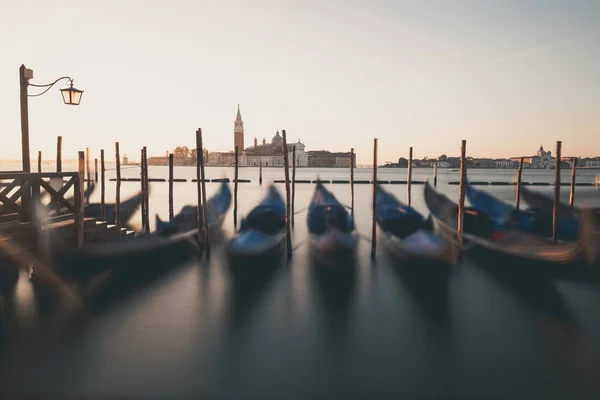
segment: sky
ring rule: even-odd
[[[131,159],[139,159],[141,146],[147,146],[149,155],[161,155],[179,145],[195,146],[195,129],[203,129],[205,147],[214,152],[233,149],[233,128],[238,103],[244,120],[246,146],[250,146],[254,138],[270,140],[277,130],[286,129],[288,141],[300,139],[309,150],[356,151],[358,164],[371,164],[374,138],[379,138],[379,162],[396,161],[414,147],[414,157],[458,155],[462,138],[467,140],[467,155],[482,157],[507,157],[534,154],[542,143],[547,150],[554,150],[556,140],[563,140],[563,155],[600,156],[600,0],[407,1],[397,0],[262,1],[107,0],[99,3],[90,1],[0,0],[0,133],[0,159],[21,159],[18,68],[22,63],[35,72],[31,83],[44,84],[67,74],[84,93],[79,107],[63,105],[59,90],[66,85],[61,83],[44,95],[29,99],[31,155],[41,150],[45,158],[55,159],[56,136],[63,135],[63,157],[72,159],[87,146],[97,158],[102,147],[112,157],[116,140]]]

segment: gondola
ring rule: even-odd
[[[121,225],[126,225],[133,215],[138,209],[142,203],[143,197],[141,192],[121,202],[120,201],[119,217]],[[93,203],[85,206],[84,211],[85,217],[90,218],[96,218],[96,220],[100,220],[102,216],[101,209],[101,204],[97,203]],[[110,223],[114,223],[116,219],[116,203],[105,204],[105,220]]]
[[[500,268],[513,269],[515,274],[522,274],[535,273],[555,278],[571,278],[575,279],[598,278],[598,269],[585,265],[586,257],[586,245],[582,239],[572,242],[553,244],[550,240],[531,234],[510,229],[504,232],[495,231],[491,220],[486,214],[475,208],[465,207],[463,226],[464,252],[477,258],[487,264],[497,264]],[[426,182],[424,189],[424,195],[425,201],[435,220],[436,226],[443,234],[453,238],[457,237],[457,223],[458,206],[444,195],[438,193]]]
[[[434,263],[449,263],[454,261],[454,251],[455,242],[448,239],[449,238],[434,231],[434,227],[432,217],[426,218],[413,208],[402,203],[392,194],[377,186],[376,191],[376,222],[386,237],[385,247],[399,260],[411,263],[421,262],[425,264]]]
[[[523,187],[521,190],[521,195],[526,202],[531,206],[541,210],[546,213],[551,215],[554,211],[554,200],[552,197],[537,191]],[[571,207],[562,203],[558,203],[558,216],[559,220],[568,220],[576,222],[580,220],[581,214],[584,210],[589,211],[593,216],[595,213],[597,219],[596,224],[600,224],[600,208],[596,207],[590,208],[579,208]]]
[[[319,181],[316,185],[314,194],[309,205],[307,217],[307,221],[310,240],[311,253],[314,258],[321,263],[330,266],[338,264],[345,264],[354,258],[358,240],[358,236],[355,230],[354,220],[345,207],[337,200],[335,196],[324,187],[323,183]]]
[[[54,252],[52,262],[55,270],[63,277],[78,280],[88,279],[107,270],[111,270],[121,273],[139,273],[166,266],[172,265],[199,252],[197,237],[197,230],[165,237],[157,235],[145,235],[125,240],[115,242],[86,244],[80,249],[64,249]]]
[[[222,182],[219,189],[207,202],[206,211],[208,223],[209,233],[217,231],[221,229],[222,225],[230,206],[232,195],[227,182]],[[179,232],[184,232],[196,229],[198,225],[197,212],[197,206],[184,206],[178,214],[174,216],[171,221],[162,221],[156,214],[156,233],[162,235],[170,235]]]
[[[490,220],[493,226],[493,235],[501,235],[508,230],[516,230],[547,238],[552,238],[552,217],[541,210],[534,208],[530,208],[522,210],[496,198],[485,191],[476,189],[467,182],[466,185],[466,198],[471,205],[479,211],[484,213]],[[568,223],[563,223],[558,226],[559,239],[573,241],[577,239],[578,232],[568,233]]]
[[[278,255],[281,251],[285,242],[286,234],[286,205],[280,193],[273,184],[268,189],[267,195],[246,217],[241,220],[239,231],[226,243],[226,252],[229,259],[234,264],[240,261],[250,259],[254,260]]]

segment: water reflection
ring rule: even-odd
[[[244,324],[250,316],[262,298],[266,289],[270,286],[277,274],[283,268],[287,268],[289,264],[283,259],[283,255],[280,251],[277,255],[267,258],[257,260],[243,261],[238,261],[228,260],[227,267],[229,272],[230,286],[231,291],[228,297],[229,305],[230,331],[234,335],[244,329]]]
[[[311,257],[310,267],[310,284],[315,288],[316,296],[318,303],[318,310],[322,310],[324,315],[325,324],[330,334],[332,343],[336,343],[339,338],[347,332],[347,325],[351,319],[353,302],[354,302],[357,276],[357,265],[356,258],[352,258],[344,264],[340,264],[333,266],[323,264]]]
[[[411,296],[423,317],[426,324],[435,335],[443,336],[449,332],[450,320],[449,282],[451,275],[452,267],[449,263],[439,262],[394,261],[393,258],[391,267],[399,281]]]

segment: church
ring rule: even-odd
[[[530,168],[544,169],[555,168],[556,159],[552,155],[552,151],[545,151],[542,144],[536,154],[536,155],[524,157],[524,164],[529,164]],[[511,160],[515,162],[520,162],[520,157],[511,157]]]
[[[253,145],[244,149],[244,131],[243,122],[240,109],[238,104],[236,119],[234,122],[234,150],[237,146],[239,154],[239,166],[257,167],[261,164],[266,167],[282,167],[284,164],[283,139],[278,130],[269,143],[263,138],[261,145],[255,136]],[[295,146],[295,162],[297,167],[304,167],[308,166],[308,155],[305,150],[305,145],[298,139],[297,143],[287,143],[287,153],[289,165],[292,166],[292,159],[293,149]]]

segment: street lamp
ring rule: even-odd
[[[51,89],[55,84],[64,79],[68,79],[70,84],[69,88],[60,89],[64,103],[68,105],[79,105],[83,92],[73,87],[73,79],[67,76],[61,77],[51,83],[43,85],[30,84],[29,80],[33,78],[33,71],[21,65],[19,69],[20,83],[21,128],[22,132],[22,159],[23,171],[29,173],[30,169],[29,130],[28,105],[28,97],[35,97],[43,95]],[[43,88],[47,88],[39,94],[28,95],[28,86]]]

